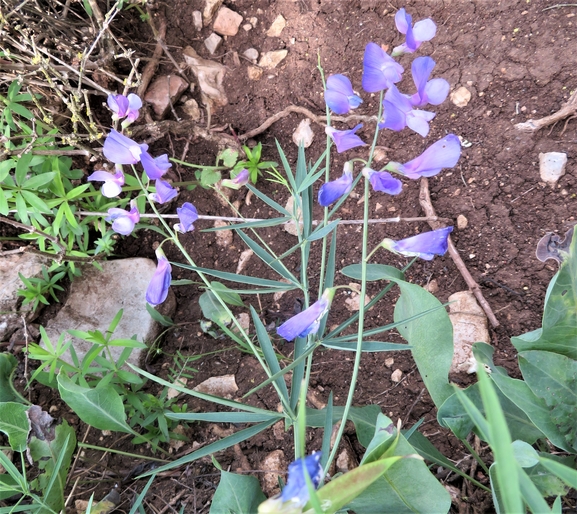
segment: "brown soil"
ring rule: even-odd
[[[346,73],[365,101],[354,114],[374,115],[379,98],[361,91],[363,49],[370,40],[391,48],[403,42],[394,25],[394,12],[403,5],[416,21],[429,16],[439,24],[436,38],[420,48],[418,55],[431,55],[437,63],[433,76],[447,78],[453,90],[463,85],[473,94],[469,105],[460,109],[448,101],[438,107],[427,140],[410,131],[381,133],[379,144],[388,147],[387,158],[405,163],[431,143],[451,132],[470,142],[457,166],[430,179],[432,200],[438,215],[455,221],[460,214],[468,219],[467,227],[453,232],[454,243],[497,317],[501,327],[491,332],[497,363],[516,376],[516,353],[508,338],[540,327],[545,290],[557,267],[553,261],[543,264],[535,258],[536,243],[548,230],[564,234],[577,217],[577,173],[573,159],[577,148],[575,120],[530,135],[517,131],[513,124],[546,116],[559,109],[575,87],[577,6],[552,6],[550,2],[531,0],[421,1],[236,0],[225,4],[245,18],[257,17],[257,27],[226,38],[213,59],[227,66],[225,86],[229,104],[212,113],[212,127],[227,127],[226,132],[242,135],[291,104],[306,107],[317,115],[324,115],[322,84],[317,67],[318,55],[326,74]],[[448,458],[459,463],[468,451],[436,423],[436,411],[408,352],[363,354],[355,405],[377,404],[394,421],[400,418],[407,429],[424,417],[421,429]],[[201,334],[199,299],[202,290],[192,285],[174,288],[178,303],[175,321],[184,325],[167,333],[160,356],[146,365],[163,378],[176,350],[188,356],[231,347],[230,341],[217,340]],[[160,512],[180,491],[186,490],[167,511],[207,512],[219,477],[208,457],[157,479],[146,500]],[[191,12],[203,9],[202,0],[174,0],[161,8],[168,23],[166,43],[176,61],[181,61],[181,49],[190,44],[204,57],[209,56],[202,42],[211,33],[211,27],[195,32]],[[311,388],[317,400],[323,404],[332,390],[336,406],[345,403],[354,354],[323,350],[314,359]],[[292,433],[273,430],[216,456],[225,469],[250,471],[262,477],[261,461],[269,452],[281,448],[289,461],[293,457]],[[264,378],[255,359],[234,349],[196,361],[196,384],[215,375],[235,374],[240,396]],[[199,222],[196,231],[183,239],[196,264],[234,272],[244,243],[236,236],[226,251],[217,245],[214,234],[200,231],[208,226]],[[424,285],[436,279],[439,288],[435,295],[444,303],[453,292],[468,289],[449,255],[430,262],[418,261],[407,274],[410,281]],[[423,216],[418,200],[419,183],[406,181],[402,194],[396,197],[372,193],[370,211],[371,218]],[[292,164],[296,162],[297,149],[290,138],[302,116],[291,113],[254,139],[263,143],[263,158],[278,161],[275,140],[279,141]],[[289,54],[277,69],[265,70],[260,81],[249,80],[243,52],[252,47],[262,52],[286,48]],[[130,11],[118,23],[125,29],[124,38],[144,56],[151,55],[154,42],[148,27]],[[96,466],[86,475],[92,481],[106,471],[110,483],[121,480],[139,462],[119,456],[95,454]],[[570,157],[567,172],[553,188],[540,181],[539,152],[563,151]],[[360,228],[339,228],[338,267],[361,261]],[[402,223],[371,226],[370,249],[385,237],[403,238],[428,229],[425,223]],[[208,190],[183,191],[177,202],[192,201],[202,215],[232,215]],[[122,256],[154,256],[153,245],[158,235],[140,233],[138,238],[127,237],[119,249]],[[271,295],[244,298],[266,317],[268,311],[292,312],[297,295],[287,292],[276,306]],[[182,454],[220,438],[216,427],[192,423],[185,431],[190,440],[181,450]],[[192,140],[185,161],[213,165],[217,148],[201,140]],[[470,502],[455,507],[455,512],[487,512],[491,502],[477,490],[463,489]],[[275,215],[260,201],[245,202],[244,191],[231,196],[240,200],[242,216],[264,218]],[[167,137],[151,146],[153,154],[166,153],[180,159],[187,140]],[[260,231],[280,253],[294,244],[294,238],[276,227]],[[369,313],[367,324],[374,327],[391,319],[394,297]],[[251,404],[274,410],[278,402],[273,390],[263,389],[251,398]],[[358,196],[347,199],[340,213],[344,219],[362,219],[362,207]],[[337,293],[329,319],[329,327],[350,314],[344,306],[345,293]],[[283,205],[289,196],[273,183],[261,179],[257,187]],[[361,148],[333,157],[332,177],[340,176],[344,161],[356,156],[367,157]],[[315,160],[324,148],[323,126],[312,124],[317,139],[306,155]],[[288,23],[278,39],[264,34],[279,13]],[[114,433],[106,444],[115,449],[142,452]],[[123,511],[143,484],[123,483]],[[409,67],[414,56],[401,57],[406,71],[400,90],[412,90]],[[376,260],[401,267],[407,260],[382,251]],[[271,277],[254,255],[249,263],[250,275]],[[294,346],[277,340],[277,351],[289,357]],[[194,178],[190,169],[180,166],[172,169],[185,180]],[[358,134],[366,141],[372,137],[373,126],[367,123]],[[360,457],[363,451],[352,433],[345,437]],[[173,279],[194,278],[190,273],[175,267]],[[391,382],[391,373],[398,368],[404,373],[401,383]],[[318,252],[312,251],[310,270],[319,269]],[[308,450],[319,449],[320,435],[313,434]],[[176,250],[169,247],[166,255],[173,261],[182,260]],[[213,408],[190,400],[188,410]],[[296,271],[300,263],[295,253],[287,265]],[[162,64],[162,72],[176,73],[168,60]],[[79,490],[76,496],[88,500],[91,489]],[[392,356],[395,364],[387,368],[384,361]],[[368,295],[376,294],[378,286],[371,284]],[[348,283],[346,277],[339,275],[336,283]],[[80,423],[78,437],[83,438],[85,428]],[[105,444],[99,436],[88,442]],[[51,403],[41,395],[35,401]],[[201,102],[197,90],[191,95]]]

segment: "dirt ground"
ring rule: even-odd
[[[536,243],[547,231],[563,234],[577,222],[576,119],[528,135],[513,128],[516,123],[544,117],[558,110],[577,86],[577,7],[541,0],[409,1],[245,0],[229,1],[224,4],[244,17],[243,24],[254,17],[259,21],[253,29],[225,38],[215,56],[210,57],[202,41],[212,32],[211,24],[198,33],[193,27],[192,12],[204,8],[202,0],[177,0],[156,6],[167,21],[166,43],[175,61],[182,62],[182,49],[190,44],[201,55],[226,65],[225,88],[229,104],[212,113],[211,126],[241,136],[290,105],[303,106],[321,117],[325,111],[317,55],[326,74],[346,73],[365,101],[354,114],[375,115],[379,97],[361,91],[363,51],[370,41],[392,48],[404,42],[394,25],[394,12],[404,6],[416,21],[430,16],[438,25],[437,37],[422,46],[417,55],[431,55],[437,64],[432,76],[448,79],[452,91],[463,85],[473,94],[467,106],[458,108],[449,100],[432,110],[437,113],[427,140],[412,132],[383,131],[378,144],[387,147],[387,158],[404,163],[450,132],[469,142],[457,166],[430,179],[432,201],[438,215],[456,221],[459,214],[467,218],[467,227],[453,230],[454,243],[501,325],[490,333],[497,363],[516,376],[516,353],[508,338],[539,328],[546,288],[557,267],[553,260],[542,264],[535,256]],[[355,405],[377,405],[394,421],[401,419],[406,429],[424,417],[420,430],[451,460],[461,463],[468,451],[436,423],[436,411],[408,352],[363,354]],[[145,500],[155,512],[195,512],[207,512],[220,476],[207,458],[158,478]],[[163,377],[176,350],[188,356],[232,347],[231,343],[206,336],[200,331],[199,287],[174,287],[178,305],[174,321],[184,324],[166,335],[161,354],[147,363],[148,369]],[[280,448],[290,462],[293,453],[291,433],[272,430],[216,457],[225,469],[249,471],[262,478],[262,461],[267,454]],[[344,404],[354,356],[324,349],[315,356],[311,385],[316,401],[323,404],[332,390],[336,406]],[[235,349],[196,361],[195,383],[216,375],[235,374],[239,397],[264,378],[255,359]],[[243,243],[236,235],[226,251],[216,244],[215,234],[200,231],[210,224],[198,222],[196,231],[183,239],[197,265],[235,272]],[[418,284],[438,283],[437,297],[445,303],[451,294],[468,288],[449,255],[429,262],[419,260],[408,272],[408,280]],[[118,455],[93,453],[79,469],[85,470],[76,498],[88,499],[99,478],[118,484],[139,462]],[[395,197],[371,193],[370,218],[424,216],[418,201],[419,183],[406,181],[402,193]],[[298,150],[291,137],[303,115],[290,114],[253,139],[263,144],[263,158],[278,161],[275,140],[279,141],[293,164]],[[143,58],[149,57],[156,42],[147,24],[140,21],[134,9],[124,12],[113,30]],[[249,80],[247,69],[251,64],[241,54],[250,47],[261,52],[288,49],[287,57],[276,69],[265,70],[260,80]],[[566,173],[553,188],[540,180],[539,152],[565,152],[569,159]],[[339,228],[338,267],[361,261],[360,228]],[[209,190],[182,191],[177,203],[190,200],[202,215],[232,215]],[[428,229],[427,223],[402,223],[371,226],[370,249],[385,237],[400,239]],[[247,299],[269,321],[271,312],[291,313],[298,295],[286,293],[276,306],[271,294]],[[119,249],[120,256],[153,256],[156,233],[125,238]],[[219,438],[219,429],[207,424],[192,424],[185,430],[190,441],[179,451],[183,454]],[[199,164],[213,164],[217,148],[200,139],[191,139],[184,160]],[[463,489],[469,499],[454,507],[455,512],[490,512],[490,498],[472,489]],[[267,205],[253,198],[249,206],[243,191],[232,193],[244,217],[272,217]],[[167,137],[152,144],[151,152],[181,158],[188,138]],[[294,237],[275,227],[261,231],[280,253],[294,244]],[[392,318],[393,297],[369,313],[368,327],[380,325]],[[359,196],[347,199],[340,213],[344,219],[363,219]],[[338,292],[329,316],[329,326],[349,315],[344,302],[346,295]],[[272,183],[261,179],[256,186],[283,206],[289,195]],[[312,123],[316,138],[306,155],[315,160],[323,151],[325,140],[323,126]],[[332,177],[339,177],[345,160],[366,155],[361,148],[333,157]],[[252,404],[274,410],[277,400],[272,391],[262,390],[251,399]],[[123,511],[143,484],[124,481],[122,485]],[[288,21],[280,37],[267,37],[266,32],[279,13]],[[140,453],[146,450],[129,445],[126,439],[112,433],[112,448]],[[410,55],[399,58],[406,71],[400,90],[411,93]],[[407,260],[381,251],[376,261],[401,267]],[[272,278],[254,255],[248,268],[251,274]],[[190,169],[179,165],[171,171],[173,179],[194,179]],[[363,451],[352,432],[344,438],[360,459]],[[277,352],[290,356],[293,345],[278,340]],[[371,139],[374,127],[368,122],[358,133],[365,140]],[[173,65],[165,58],[158,73],[176,73]],[[313,434],[307,450],[319,449],[321,436]],[[175,268],[173,279],[193,278],[187,271]],[[440,475],[442,481],[461,488],[461,480]],[[176,249],[164,247],[170,260],[181,260]],[[404,373],[399,384],[390,379],[396,368]],[[317,253],[313,252],[309,269],[319,269]],[[287,264],[296,271],[300,263],[295,255]],[[189,402],[189,410],[208,408],[200,403]],[[49,401],[46,391],[40,392],[36,402]],[[201,102],[198,89],[185,95]],[[349,283],[345,276],[337,275],[337,284]],[[90,435],[94,444],[103,444],[99,436]],[[373,296],[379,290],[372,284],[367,292]],[[356,120],[338,126],[352,129]],[[86,428],[78,423],[80,440]],[[181,103],[176,105],[176,113],[183,116]],[[393,357],[394,365],[386,366],[384,360]],[[391,341],[402,341],[398,335],[391,334]],[[486,483],[488,478],[481,474],[476,477]]]

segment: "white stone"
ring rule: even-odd
[[[435,294],[439,289],[438,281],[436,279],[432,279],[429,283],[424,286],[424,289],[431,293],[431,294]]]
[[[239,260],[237,265],[236,274],[240,274],[247,264],[254,252],[249,248],[241,253]]]
[[[170,101],[173,105],[178,101],[180,97],[189,86],[179,75],[165,75],[157,78],[148,88],[144,97],[145,101],[151,104],[156,115],[161,118],[164,116],[170,107]]]
[[[184,49],[183,53],[186,64],[190,67],[197,79],[201,92],[201,96],[204,103],[212,107],[221,107],[227,104],[228,100],[225,92],[223,82],[226,68],[219,63],[200,57],[192,47],[188,46]]]
[[[222,38],[215,33],[212,33],[209,37],[204,40],[204,44],[207,49],[212,56],[216,51],[222,42]]]
[[[266,69],[273,69],[277,67],[286,57],[289,51],[286,50],[277,50],[264,53],[261,57],[259,62],[259,66]]]
[[[213,26],[213,30],[219,34],[226,36],[235,36],[238,32],[241,22],[242,24],[243,17],[239,14],[226,7],[221,7],[216,16]]]
[[[360,308],[360,285],[355,283],[348,283],[349,287],[354,290],[350,295],[345,301],[345,305],[348,310],[352,312],[357,312]],[[371,298],[367,295],[365,295],[365,303],[364,301],[365,306],[370,302]]]
[[[450,99],[454,105],[461,108],[465,107],[470,101],[472,96],[470,91],[465,87],[461,86],[450,94]]]
[[[242,28],[247,32],[251,30],[252,30],[253,26],[249,23],[247,23],[243,25],[242,24]]]
[[[220,6],[223,2],[223,0],[206,0],[205,6],[203,10],[202,17],[203,17],[204,25],[207,26],[211,21],[215,13]]]
[[[282,450],[274,450],[263,458],[260,464],[260,469],[266,472],[262,474],[261,484],[264,494],[269,497],[279,492],[278,480],[281,475],[281,472],[287,468],[287,464],[285,456]],[[281,477],[285,478],[284,472]]]
[[[464,215],[460,214],[457,218],[457,226],[459,230],[461,230],[465,229],[468,225],[468,220]]]
[[[347,444],[341,451],[338,455],[336,461],[336,468],[337,472],[344,473],[350,471],[358,466],[355,455],[350,447]]]
[[[225,375],[221,376],[210,377],[192,389],[195,391],[220,397],[229,399],[233,397],[238,390],[234,375]]]
[[[178,390],[173,388],[169,388],[167,392],[167,399],[172,399],[177,397],[182,393]],[[186,387],[188,379],[184,377],[182,377],[177,380],[174,384],[180,387]]]
[[[401,381],[403,373],[402,370],[398,369],[397,369],[395,370],[394,370],[391,376],[391,381],[398,383]]]
[[[194,26],[197,31],[201,31],[203,27],[202,17],[202,13],[199,11],[194,11],[192,12],[193,22]]]
[[[138,341],[146,343],[152,342],[160,333],[161,327],[151,317],[146,308],[145,292],[156,269],[156,262],[145,258],[132,258],[101,262],[103,272],[90,265],[81,266],[82,275],[72,282],[68,299],[55,318],[49,321],[45,328],[50,341],[55,344],[61,334],[65,334],[65,341],[70,339],[80,362],[93,344],[72,337],[66,332],[70,329],[85,331],[98,330],[105,335],[111,322],[121,308],[124,314],[112,336],[116,339],[129,339],[135,336]],[[158,309],[162,314],[171,316],[175,308],[174,294],[170,289],[168,298]],[[142,349],[134,349],[127,361],[138,366]],[[114,359],[118,359],[125,348],[111,345],[109,349]],[[68,351],[61,358],[68,362],[73,363]]]
[[[484,342],[490,345],[490,338],[488,330],[488,322],[483,310],[477,302],[473,293],[469,291],[462,291],[453,294],[449,298],[449,316],[453,325],[453,335],[454,351],[453,360],[450,371],[453,373],[472,373],[476,371],[477,367],[477,363],[472,352],[472,344],[476,342]]]
[[[311,120],[305,117],[299,124],[293,133],[292,139],[295,145],[299,146],[302,144],[304,148],[308,148],[312,143],[314,138],[314,134],[310,126]]]
[[[280,13],[275,19],[266,34],[269,37],[279,37],[282,31],[286,25],[286,20]]]
[[[32,310],[32,304],[24,305],[19,305],[24,299],[16,293],[25,286],[19,277],[19,273],[28,278],[41,276],[42,266],[50,267],[51,261],[39,255],[25,253],[5,256],[0,258],[0,340],[4,341],[8,339],[12,333],[23,326],[21,319],[23,315],[27,323],[34,319],[35,314]]]
[[[567,154],[560,152],[550,152],[546,153],[539,153],[540,171],[540,175],[542,180],[552,186],[556,184],[560,177],[564,175],[567,161]]]
[[[183,105],[183,110],[192,121],[198,121],[201,117],[201,113],[197,102],[193,99],[188,99]]]
[[[373,160],[376,162],[380,162],[384,161],[387,157],[387,151],[386,147],[378,146],[376,146],[374,150],[373,156]]]
[[[385,359],[385,366],[388,368],[392,368],[392,367],[394,364],[394,358],[389,358]]]
[[[254,63],[258,59],[259,55],[259,51],[254,48],[250,48],[246,50],[245,50],[242,55]]]
[[[250,316],[247,312],[238,314],[237,319],[240,326],[246,333],[248,333],[250,328]]]
[[[228,229],[229,230],[220,230],[215,232],[216,236],[216,244],[222,248],[228,248],[232,243],[233,238],[233,234],[232,230]],[[220,220],[216,220],[214,224],[215,227],[222,227],[229,226],[227,222]]]
[[[294,199],[291,195],[286,203],[285,208],[288,212],[293,213],[296,215],[298,221],[301,222],[302,220],[302,212],[299,208],[295,213]],[[290,221],[283,225],[283,229],[291,235],[298,236],[299,231],[294,221]]]
[[[263,69],[257,66],[248,66],[247,70],[248,78],[255,81],[260,80],[263,74]]]

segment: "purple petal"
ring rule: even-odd
[[[148,286],[146,293],[146,301],[150,304],[154,306],[158,305],[164,302],[167,298],[171,280],[171,266],[165,256],[158,256],[158,262],[156,270]]]
[[[350,80],[345,75],[332,75],[327,78],[327,87],[325,91],[325,102],[330,109],[337,114],[346,114],[351,109],[357,108],[362,103],[362,99],[354,93]]]
[[[429,127],[428,122],[434,118],[436,114],[427,111],[419,110],[413,110],[407,114],[407,126],[425,138],[429,132]]]
[[[394,131],[399,131],[403,130],[406,126],[406,117],[405,113],[398,108],[395,104],[385,99],[383,102],[384,107],[384,111],[383,113],[384,117],[383,122],[379,123],[379,128],[383,129],[387,128]]]
[[[455,166],[459,159],[461,152],[461,145],[457,136],[452,133],[433,144],[428,148],[419,156],[403,165],[398,166],[398,170],[407,176],[408,178],[415,179],[422,177],[430,177],[436,175],[444,168],[451,168]]]
[[[395,24],[399,33],[406,34],[408,28],[411,22],[411,18],[409,15],[409,19],[407,22],[407,15],[405,10],[406,9],[402,8],[397,11],[395,15]]]
[[[240,186],[246,185],[248,183],[249,179],[249,173],[248,169],[244,168],[231,180],[237,185]]]
[[[147,152],[143,152],[141,156],[141,161],[145,171],[148,177],[153,180],[156,180],[161,178],[171,166],[167,154],[164,154],[156,158],[152,158],[152,156]]]
[[[135,94],[130,93],[127,98],[128,100],[128,106],[129,110],[134,111],[139,109],[142,108],[142,100]]]
[[[194,226],[193,223],[198,219],[198,215],[197,210],[190,202],[186,202],[179,208],[177,208],[177,213],[180,221],[181,222],[173,226],[175,230],[185,233],[194,230]]]
[[[291,341],[298,337],[304,337],[311,333],[315,333],[318,329],[320,324],[320,320],[327,311],[330,305],[330,301],[326,299],[324,296],[305,310],[294,316],[277,328],[277,334],[286,340]]]
[[[363,68],[362,85],[364,90],[368,92],[378,92],[401,80],[402,78],[403,67],[399,64],[380,47],[376,44],[371,42],[366,45],[363,62]]]
[[[159,179],[155,181],[155,185],[156,191],[157,192],[150,194],[150,199],[155,202],[161,204],[166,203],[176,197],[178,193],[178,191],[172,187],[169,183],[163,180]]]
[[[116,232],[122,235],[129,235],[133,231],[135,226],[135,222],[128,216],[120,216],[114,220],[112,224],[112,229]]]
[[[143,144],[139,145],[131,139],[112,129],[110,133],[105,140],[103,147],[103,153],[107,159],[116,164],[135,164],[139,162],[142,153],[148,149],[148,145]]]
[[[341,74],[336,75],[332,75],[328,77],[326,82],[327,90],[334,91],[341,94],[345,96],[355,95],[350,80],[345,76]]]
[[[436,78],[431,80],[426,84],[425,91],[423,96],[427,103],[434,105],[438,105],[444,102],[447,97],[449,93],[450,88],[450,84],[444,79],[440,78]]]
[[[339,92],[326,90],[324,94],[325,98],[325,102],[328,107],[335,113],[340,115],[345,114],[349,112],[350,108],[348,97],[343,95]]]
[[[305,477],[305,473],[308,475],[315,489],[318,488],[322,475],[323,470],[320,461],[322,454],[321,452],[316,452],[301,459],[298,459],[290,464],[288,468],[288,479],[286,485],[281,492],[280,499],[283,502],[290,502],[290,507],[295,509],[302,508],[309,501],[309,493]]]
[[[115,181],[105,181],[101,187],[101,192],[105,197],[109,198],[113,198],[119,195],[122,191],[122,186]]]
[[[353,178],[352,173],[349,169],[345,168],[343,175],[339,178],[333,181],[328,182],[322,185],[318,194],[318,201],[321,206],[326,207],[333,203],[343,196],[349,193],[352,188]]]
[[[97,170],[87,177],[88,182],[89,181],[106,181],[110,180],[115,176],[113,175],[107,171],[103,170]]]
[[[411,69],[413,80],[417,89],[418,95],[422,100],[425,93],[425,89],[429,77],[435,65],[435,61],[429,57],[418,57],[413,61]]]
[[[123,95],[109,95],[107,99],[107,103],[109,107],[115,114],[117,118],[121,118],[125,116],[129,105],[129,100]]]
[[[368,177],[374,191],[384,192],[390,195],[399,195],[402,191],[402,182],[398,179],[394,178],[389,172],[378,172],[365,168],[362,173]]]
[[[358,124],[357,126],[349,130],[340,131],[328,126],[325,128],[325,132],[332,138],[337,148],[338,153],[341,153],[352,148],[360,146],[368,146],[354,133],[364,125]]]
[[[448,247],[448,238],[454,227],[446,227],[444,228],[424,233],[408,238],[396,242],[392,241],[391,249],[405,256],[417,256],[426,260],[432,260],[435,255],[444,255]]]
[[[427,18],[428,19],[421,20],[414,25],[413,32],[415,40],[419,42],[423,42],[431,40],[436,34],[436,25],[431,19]]]

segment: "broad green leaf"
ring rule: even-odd
[[[226,148],[218,154],[217,158],[217,162],[222,161],[223,166],[228,168],[232,168],[235,164],[238,158],[238,151],[234,150],[230,148]]]
[[[216,296],[212,291],[206,291],[199,297],[199,304],[201,308],[203,316],[208,319],[217,323],[227,324],[232,320],[231,316],[225,307],[220,302]]]
[[[395,267],[381,264],[367,264],[366,269],[366,281],[389,280],[404,280],[404,274]],[[341,270],[341,273],[350,278],[357,280],[361,280],[361,263],[347,266]]]
[[[174,322],[168,317],[163,315],[154,308],[150,304],[146,303],[146,308],[152,319],[159,323],[163,326],[168,327],[174,326]]]
[[[513,452],[516,460],[522,468],[529,468],[534,466],[539,463],[539,456],[536,450],[529,444],[524,441],[518,440],[512,441]]]
[[[9,212],[10,208],[9,208],[7,200],[6,195],[3,189],[0,186],[0,214],[4,216],[7,216]]]
[[[574,228],[573,236],[569,254],[562,264],[560,270],[553,278],[550,283],[546,294],[542,325],[542,328],[511,339],[512,344],[516,347],[519,353],[532,350],[540,350],[558,353],[577,360],[577,303],[577,228]]]
[[[58,376],[58,387],[61,397],[74,411],[82,421],[100,430],[111,430],[128,433],[135,433],[126,423],[126,416],[122,400],[120,396],[112,386],[107,386],[92,388],[86,388],[76,384],[69,379],[66,374],[61,372]]]
[[[574,456],[571,467],[559,462],[553,458],[555,456],[546,456],[542,453],[539,459],[541,465],[556,476],[560,478],[568,487],[576,488],[577,484],[577,471],[575,468]]]
[[[218,295],[226,304],[241,307],[245,306],[240,296],[232,290],[225,285],[221,283],[216,281],[211,281],[212,291],[218,294]]]
[[[563,435],[566,441],[573,449],[577,449],[577,361],[556,353],[541,351],[527,351],[519,354],[519,365],[525,381],[534,394],[543,400],[549,409],[551,420]]]
[[[395,441],[396,428],[392,420],[380,412],[376,421],[375,432],[371,441],[367,448],[360,465],[366,464],[380,459],[383,455],[392,445]]]
[[[219,484],[213,497],[209,513],[212,514],[234,514],[252,513],[257,512],[259,504],[267,499],[261,490],[259,480],[255,477],[247,475],[240,475],[224,471],[221,471],[221,476]]]
[[[7,160],[0,161],[0,182],[4,181],[4,180],[8,175],[11,170],[16,166],[16,161],[13,159],[5,159]]]
[[[560,496],[564,496],[567,492],[570,486],[568,485],[553,472],[541,463],[538,464],[530,468],[526,468],[525,472],[536,486],[543,497]],[[574,472],[575,464],[574,460],[570,463],[573,468],[568,468],[568,466],[564,466],[564,469],[568,469]],[[572,483],[577,485],[577,480]]]
[[[17,212],[20,217],[21,221],[25,224],[29,224],[30,222],[27,208],[26,203],[23,197],[20,193],[16,193],[14,197]]]
[[[11,353],[0,353],[0,402],[5,402],[20,401],[20,399],[13,389],[11,382],[11,376],[17,365],[17,360]]]
[[[27,153],[20,156],[17,160],[15,170],[15,180],[17,185],[21,186],[25,182],[26,178],[26,174],[28,173],[30,165],[33,156],[31,153]]]
[[[27,439],[30,428],[28,419],[26,413],[28,406],[23,404],[9,401],[0,403],[0,431],[5,433],[8,437],[11,448],[16,451],[23,452],[26,448]]]

